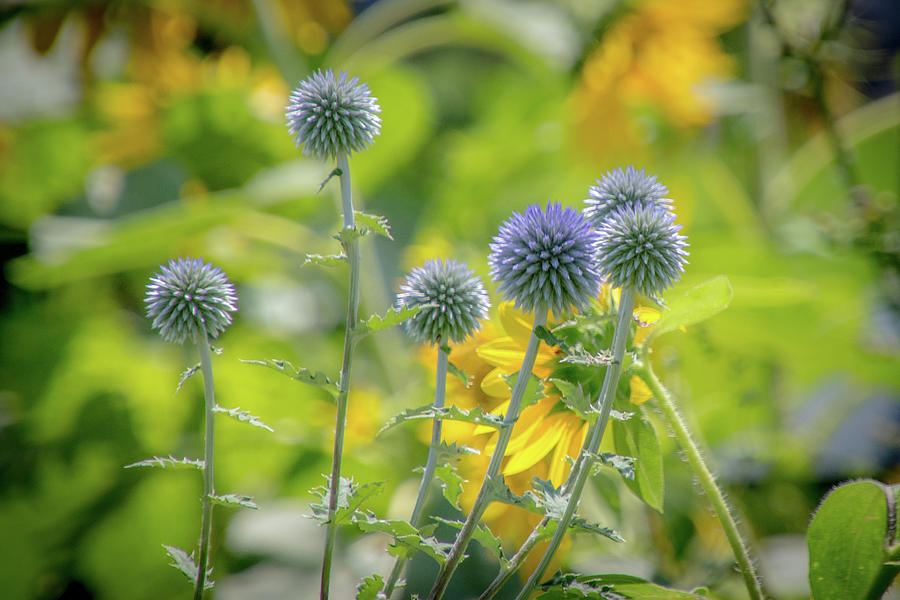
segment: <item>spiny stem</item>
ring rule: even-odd
[[[212,519],[212,502],[211,497],[215,495],[214,480],[214,408],[216,404],[214,390],[210,349],[208,338],[204,330],[202,339],[198,343],[198,347],[204,384],[205,410],[204,414],[205,426],[204,469],[204,494],[202,504],[202,515],[200,547],[197,576],[194,595],[194,600],[200,600],[203,596],[206,585],[207,566],[209,561],[209,553]]]
[[[332,468],[329,485],[329,496],[328,516],[325,547],[323,557],[320,593],[321,600],[328,600],[332,559],[337,533],[337,525],[334,521],[337,508],[341,478],[342,453],[347,414],[350,385],[352,352],[354,343],[354,334],[358,318],[359,292],[359,245],[358,238],[352,237],[347,241],[343,241],[344,251],[350,267],[349,294],[343,356],[338,396]],[[345,153],[337,158],[337,165],[341,172],[340,176],[344,229],[353,229],[355,225],[348,161],[348,157]]]
[[[490,500],[488,493],[491,486],[489,485],[498,475],[515,424],[519,416],[523,396],[535,362],[540,340],[534,333],[535,328],[546,325],[548,309],[540,308],[536,311],[534,324],[523,361],[511,397],[510,403],[498,436],[497,442],[481,487],[472,509],[459,533],[447,558],[439,571],[434,585],[429,595],[429,600],[439,600],[443,595],[455,570],[461,561],[465,550]]]
[[[574,475],[569,475],[574,483],[567,492],[570,496],[568,502],[548,547],[539,564],[516,598],[522,600],[528,597],[548,567],[567,530],[581,497],[588,477],[593,468],[593,463],[587,457],[597,452],[608,421],[620,376],[626,343],[631,329],[636,293],[634,287],[628,286],[622,289],[619,305],[617,322],[612,345],[613,362],[607,367],[601,392],[598,399],[600,414],[590,429],[583,448],[573,468]]]
[[[439,446],[441,442],[442,420],[436,418],[433,423],[432,438],[424,472],[422,477],[413,511],[409,521],[413,526],[418,527],[421,515],[435,471]],[[432,406],[436,409],[444,407],[447,370],[448,370],[448,354],[443,348],[439,346],[437,360],[435,398]],[[390,598],[399,577],[407,560],[402,557],[398,557],[384,588],[385,595]]]
[[[750,556],[747,544],[738,528],[732,512],[714,478],[688,428],[669,394],[653,371],[644,351],[645,355],[640,363],[635,365],[635,373],[645,381],[684,452],[692,469],[697,477],[704,492],[710,501],[722,526],[739,566],[750,597],[754,600],[764,600],[765,596],[761,583]]]

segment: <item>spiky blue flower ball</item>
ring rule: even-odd
[[[571,208],[548,202],[545,212],[537,205],[531,205],[522,213],[515,213],[502,224],[490,247],[492,252],[488,259],[493,279],[499,284],[498,288],[506,299],[514,301],[516,306],[530,312],[542,308],[551,310],[558,315],[569,313],[572,306],[582,309],[597,295],[601,279],[597,266],[597,235],[579,212]]]
[[[180,344],[189,338],[194,341],[202,340],[204,331],[208,339],[216,338],[232,321],[231,313],[236,311],[237,297],[233,286],[222,271],[211,264],[206,264],[200,259],[170,260],[168,266],[162,266],[161,271],[150,278],[145,299],[148,317],[152,322],[152,328],[158,329],[161,336],[167,341]]]
[[[656,176],[645,174],[644,170],[637,171],[633,166],[629,166],[624,171],[620,168],[606,173],[601,179],[597,180],[597,185],[589,187],[589,198],[585,200],[586,206],[584,210],[585,216],[595,227],[599,227],[612,211],[623,206],[632,206],[639,202],[645,205],[658,205],[668,209],[673,200],[665,197],[669,191],[665,186],[657,182]]]
[[[365,83],[360,83],[357,77],[348,80],[348,74],[343,72],[336,78],[331,70],[323,71],[319,70],[303,81],[291,93],[290,102],[286,109],[289,130],[298,146],[303,146],[303,152],[324,160],[333,159],[339,155],[361,151],[370,146],[381,128],[380,107]]]
[[[414,268],[401,286],[397,299],[399,306],[415,307],[422,306],[421,310],[405,323],[408,334],[418,342],[434,344],[453,342],[460,343],[480,328],[480,321],[486,318],[491,303],[480,278],[467,268],[465,264],[449,259],[442,261],[434,259],[425,262],[423,266]]]
[[[599,227],[599,268],[614,287],[633,286],[638,293],[656,298],[668,287],[680,278],[688,253],[684,248],[688,246],[685,236],[678,234],[682,226],[674,224],[675,214],[661,206],[638,203],[631,206],[623,206],[612,211]]]

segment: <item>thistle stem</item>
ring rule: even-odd
[[[215,397],[209,340],[204,330],[202,339],[198,343],[198,347],[204,384],[205,410],[204,414],[205,426],[205,443],[203,459],[204,463],[204,492],[202,504],[202,516],[200,545],[197,576],[194,595],[194,600],[201,600],[206,586],[206,577],[208,568],[212,519],[212,502],[211,497],[215,495],[214,480],[214,408],[216,404]]]
[[[522,600],[528,597],[548,567],[566,532],[582,495],[588,477],[594,465],[588,456],[597,452],[608,421],[620,376],[626,343],[630,333],[636,295],[635,288],[628,286],[622,288],[619,304],[617,322],[612,345],[613,361],[607,368],[598,402],[600,411],[596,421],[590,428],[584,445],[570,476],[572,484],[568,490],[569,500],[548,547],[539,564],[516,598]]]
[[[441,442],[442,420],[435,418],[433,424],[431,445],[429,451],[424,472],[420,484],[415,504],[409,521],[413,526],[418,527],[421,516],[435,472],[439,446]],[[435,398],[432,406],[437,409],[444,407],[447,370],[448,370],[448,353],[439,346],[437,360]],[[399,577],[407,560],[402,557],[398,557],[384,588],[385,595],[390,598]]]
[[[429,595],[429,600],[439,600],[443,595],[455,570],[461,561],[465,550],[475,531],[480,519],[491,500],[489,494],[490,484],[498,476],[514,426],[519,416],[523,396],[535,362],[540,341],[533,330],[546,324],[548,309],[540,308],[536,311],[534,324],[523,361],[511,397],[510,403],[499,432],[498,439],[480,490],[471,511],[462,527],[446,560],[439,571],[434,585]]]
[[[737,561],[750,597],[754,600],[765,600],[765,595],[748,550],[748,546],[739,529],[722,491],[718,486],[687,426],[669,394],[653,371],[645,353],[641,361],[635,365],[635,373],[645,381],[663,414],[670,426],[705,494],[709,499],[725,533]]]
[[[350,269],[349,294],[343,356],[338,395],[333,458],[329,487],[328,519],[326,525],[326,539],[322,567],[320,594],[321,600],[328,600],[329,594],[332,559],[337,533],[337,525],[334,521],[337,508],[341,479],[342,452],[347,415],[350,384],[352,352],[355,341],[354,335],[358,319],[359,297],[359,238],[353,237],[342,242]],[[341,171],[340,179],[344,229],[353,229],[355,225],[348,160],[348,156],[344,154],[337,157],[337,166]]]

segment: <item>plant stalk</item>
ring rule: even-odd
[[[328,520],[326,524],[326,541],[323,557],[320,592],[320,600],[328,600],[329,594],[332,559],[337,533],[337,525],[334,521],[337,508],[341,479],[341,469],[343,445],[347,415],[351,373],[352,350],[355,343],[355,330],[358,322],[359,296],[359,239],[355,237],[342,242],[349,265],[349,294],[343,356],[338,395],[332,468],[329,483],[329,491]],[[341,172],[340,179],[344,229],[354,229],[355,221],[351,191],[351,185],[347,155],[343,154],[337,157],[337,166]]]
[[[739,566],[751,599],[756,600],[764,600],[765,596],[761,583],[749,553],[748,546],[737,526],[736,522],[721,490],[718,486],[687,426],[669,394],[655,374],[647,358],[646,349],[641,363],[635,365],[635,373],[646,382],[663,414],[671,427],[678,442],[687,457],[688,462],[695,474],[705,494],[709,499],[722,526]]]
[[[418,527],[435,471],[439,447],[441,442],[442,420],[436,418],[433,423],[432,438],[424,472],[420,484],[415,504],[409,521],[414,527]],[[444,407],[446,382],[449,358],[447,352],[439,345],[437,359],[435,397],[433,407],[437,409]],[[398,557],[384,587],[384,593],[389,599],[392,593],[406,562],[406,558]]]
[[[465,550],[484,512],[491,500],[489,496],[490,482],[497,478],[515,424],[519,416],[523,396],[535,362],[540,341],[534,332],[537,327],[546,325],[548,311],[545,307],[536,310],[534,324],[523,361],[511,397],[510,403],[498,436],[497,442],[481,487],[472,509],[459,533],[447,558],[439,571],[434,585],[429,595],[429,600],[439,600],[443,595],[455,570],[461,561]]]
[[[204,384],[205,409],[204,416],[205,424],[204,469],[204,492],[202,504],[202,516],[200,545],[197,576],[194,595],[194,600],[201,600],[205,591],[209,557],[212,520],[212,502],[211,497],[215,495],[214,480],[214,407],[216,406],[209,340],[204,330],[202,339],[198,343],[198,347]]]
[[[577,460],[569,479],[573,482],[567,492],[570,496],[561,519],[539,564],[517,596],[517,600],[523,600],[529,596],[546,570],[567,531],[583,492],[587,479],[593,468],[593,463],[588,457],[597,452],[610,415],[620,376],[626,343],[630,333],[636,295],[635,289],[629,285],[622,289],[619,303],[617,320],[612,349],[613,361],[607,368],[598,402],[600,413],[590,429],[581,453]]]

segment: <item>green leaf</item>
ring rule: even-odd
[[[487,525],[483,523],[479,523],[472,535],[473,539],[478,542],[481,546],[499,561],[502,567],[505,567],[510,563],[504,555],[500,538],[492,533]],[[464,522],[447,519],[437,516],[431,516],[433,520],[446,524],[457,529],[462,529]]]
[[[212,501],[217,504],[229,506],[239,506],[256,510],[259,508],[250,496],[235,494],[229,494],[217,495],[211,494],[207,497]]]
[[[421,551],[435,560],[442,566],[453,544],[441,542],[431,535],[434,529],[433,525],[417,529],[408,522],[401,520],[389,520],[379,519],[369,511],[358,511],[353,516],[353,522],[364,532],[379,532],[386,533],[394,537],[394,543],[390,550],[393,555],[409,558],[417,551]]]
[[[551,536],[556,528],[555,524],[562,515],[569,497],[553,486],[551,482],[534,477],[534,490],[528,490],[521,496],[514,494],[505,483],[503,476],[499,475],[486,482],[488,497],[492,500],[516,506],[548,518],[554,522],[544,528],[539,539],[546,539]],[[592,523],[578,516],[574,516],[569,525],[569,529],[587,531],[599,534],[617,542],[625,541],[615,530]]]
[[[634,479],[625,479],[626,485],[649,506],[661,513],[663,512],[663,501],[664,483],[662,451],[655,427],[642,413],[639,418],[635,417],[623,422],[618,420],[612,421],[614,445],[617,454],[632,457],[636,460]]]
[[[364,578],[363,582],[357,585],[356,600],[379,600],[387,597],[382,592],[384,585],[384,581],[381,575],[376,574],[371,576]]]
[[[522,398],[519,414],[528,407],[536,403],[541,399],[545,397],[544,390],[544,381],[531,373],[527,382]],[[512,391],[515,387],[518,377],[518,373],[508,375],[500,375]]]
[[[573,346],[569,345],[566,341],[556,335],[544,326],[540,326],[535,329],[535,335],[540,339],[549,345],[558,347],[567,355],[560,360],[561,363],[567,363],[584,366],[607,366],[613,362],[613,357],[610,351],[604,350],[598,353],[591,353],[584,349],[579,341]]]
[[[649,344],[659,336],[672,331],[698,323],[715,315],[727,308],[733,297],[733,291],[727,276],[719,275],[686,291],[679,294],[674,293],[667,296],[668,310],[664,311],[654,326],[647,338],[645,344]]]
[[[371,315],[368,319],[360,321],[354,331],[354,335],[359,339],[371,333],[383,330],[400,324],[417,314],[425,306],[421,305],[414,307],[410,307],[404,306],[400,308],[392,307],[383,315]]]
[[[186,369],[180,376],[179,382],[176,388],[176,394],[180,392],[183,386],[188,379],[200,370],[201,366],[199,363],[195,365]]]
[[[457,442],[449,443],[442,441],[436,445],[432,444],[430,447],[434,449],[438,456],[448,456],[455,457],[465,455],[481,455],[481,450],[464,445],[458,445]]]
[[[479,425],[487,425],[498,429],[503,426],[503,416],[486,412],[480,407],[476,407],[470,411],[465,410],[453,405],[437,408],[430,404],[418,408],[408,409],[392,418],[378,431],[376,436],[405,421],[428,419],[446,419],[466,422]]]
[[[435,474],[442,488],[444,496],[449,503],[458,510],[462,510],[458,501],[459,497],[462,492],[464,480],[458,473],[454,465],[449,464],[445,464],[435,468]]]
[[[328,255],[312,254],[306,254],[305,261],[301,266],[313,265],[330,267],[335,266],[342,262],[346,261],[347,257],[343,254]]]
[[[263,422],[257,417],[250,414],[249,411],[243,411],[238,407],[227,409],[217,404],[213,409],[213,413],[218,413],[225,414],[234,419],[240,422],[264,429],[270,432],[275,432],[272,428]]]
[[[871,479],[844,484],[830,491],[825,497],[812,518],[807,533],[809,552],[809,578],[812,594],[816,600],[866,600],[880,598],[900,569],[894,565],[885,565],[884,548],[888,542],[890,515],[889,493],[883,485]]]
[[[457,377],[461,381],[465,388],[469,389],[472,383],[473,377],[452,363],[448,361],[448,369],[449,373]]]
[[[321,388],[336,398],[338,392],[338,387],[337,382],[321,371],[312,371],[303,367],[296,367],[288,361],[275,359],[255,360],[239,359],[246,364],[253,364],[265,366],[282,373],[298,381]]]
[[[585,393],[581,383],[574,384],[565,380],[553,378],[548,380],[555,386],[560,393],[564,403],[583,420],[593,422],[597,417],[597,413],[591,405],[590,399]]]
[[[365,501],[383,491],[384,482],[375,482],[363,484],[356,484],[352,478],[341,477],[338,492],[337,508],[334,519],[336,524],[352,522],[355,514]],[[329,504],[330,475],[324,475],[328,484],[313,489],[312,492],[321,499],[321,503],[315,503],[310,506],[313,512],[312,516],[324,524],[328,522]]]
[[[169,565],[174,567],[183,573],[187,577],[191,584],[196,585],[199,569],[198,565],[194,562],[193,557],[183,550],[177,547],[166,545],[162,545],[166,549],[168,556],[174,561]],[[207,572],[207,575],[204,586],[204,590],[213,589],[215,582],[211,580],[212,568],[210,567]]]
[[[177,467],[189,467],[203,470],[205,467],[205,461],[201,459],[190,459],[185,457],[178,459],[171,455],[167,457],[154,456],[154,457],[126,465],[124,468],[145,467],[154,467],[167,468],[168,466]]]
[[[578,600],[587,598],[605,600],[702,600],[707,597],[695,593],[685,592],[660,586],[634,576],[616,574],[608,575],[579,575],[571,573],[557,573],[546,583],[542,584],[540,588],[543,593],[536,598],[543,600]]]
[[[612,453],[606,453],[602,452],[597,454],[589,454],[588,458],[594,462],[611,467],[620,473],[627,480],[635,480],[634,458],[629,456],[624,456]],[[596,467],[599,469],[599,465]]]
[[[390,231],[390,225],[387,219],[382,216],[369,214],[358,211],[354,211],[355,220],[357,229],[365,236],[370,232],[380,235],[388,239],[393,240]]]

